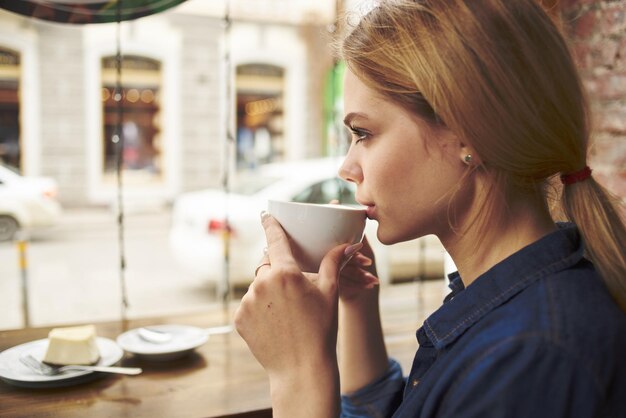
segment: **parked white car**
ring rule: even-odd
[[[285,200],[314,203],[327,203],[335,198],[343,204],[358,205],[354,199],[354,185],[336,177],[341,161],[337,159],[329,158],[263,165],[257,171],[237,175],[227,196],[222,189],[210,189],[182,194],[174,201],[170,234],[170,247],[175,258],[184,269],[218,284],[228,272],[230,282],[235,285],[247,285],[253,280],[252,275],[266,245],[264,232],[260,224],[260,211],[267,209],[267,200]],[[435,236],[429,236],[413,241],[387,246],[382,245],[376,238],[376,221],[367,220],[366,234],[375,251],[379,276],[383,282],[420,276],[443,277],[444,253],[442,245]],[[227,255],[229,271],[225,269]],[[229,246],[224,244],[229,236]]]
[[[55,180],[47,177],[23,176],[0,164],[0,241],[12,240],[20,229],[27,230],[55,225],[58,221],[62,213],[62,208],[57,199],[58,186]]]

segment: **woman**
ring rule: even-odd
[[[626,230],[608,194],[596,183],[587,164],[589,130],[585,99],[572,59],[558,28],[534,0],[396,0],[382,2],[364,17],[341,43],[340,53],[349,68],[345,80],[345,121],[353,140],[339,175],[357,185],[357,199],[379,223],[378,239],[386,245],[435,233],[454,260],[459,272],[451,276],[452,292],[417,332],[419,348],[406,381],[397,362],[387,358],[380,323],[374,257],[367,243],[338,247],[328,253],[317,274],[302,274],[293,260],[285,234],[272,216],[262,215],[269,250],[236,314],[237,328],[269,375],[275,417],[516,417],[626,417]]]

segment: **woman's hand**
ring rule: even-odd
[[[372,293],[372,289],[379,284],[379,280],[377,276],[374,253],[366,237],[363,237],[363,247],[351,257],[346,264],[341,266],[340,289],[339,295],[342,302],[349,301],[360,295]],[[328,204],[339,204],[339,200],[331,200]]]
[[[342,302],[348,302],[360,297],[373,293],[375,288],[379,283],[376,273],[375,258],[371,247],[365,237],[363,240],[363,246],[348,262],[341,271],[339,286],[339,294]]]
[[[280,224],[271,216],[264,214],[261,219],[267,237],[268,251],[249,290],[244,296],[235,315],[236,329],[244,339],[254,355],[267,371],[269,375],[275,416],[298,416],[303,416],[302,411],[313,411],[310,416],[337,416],[339,391],[336,346],[337,339],[338,283],[339,267],[345,257],[344,252],[349,246],[345,244],[336,247],[324,257],[318,274],[302,273],[293,257],[289,242]],[[299,408],[300,414],[289,415],[290,408]],[[352,246],[353,251],[359,248]]]

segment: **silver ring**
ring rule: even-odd
[[[265,266],[271,266],[271,263],[269,262],[265,262],[256,267],[254,274],[254,277],[256,277],[258,273],[259,269]]]

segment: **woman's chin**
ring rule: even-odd
[[[392,234],[385,234],[384,231],[380,231],[380,226],[377,232],[377,237],[380,242],[381,243],[385,245],[391,245],[399,242],[402,241],[402,240]]]
[[[407,235],[405,231],[386,231],[380,228],[380,224],[377,233],[377,237],[379,242],[385,245],[391,245],[402,242],[410,241],[418,238],[424,235],[415,234]]]

